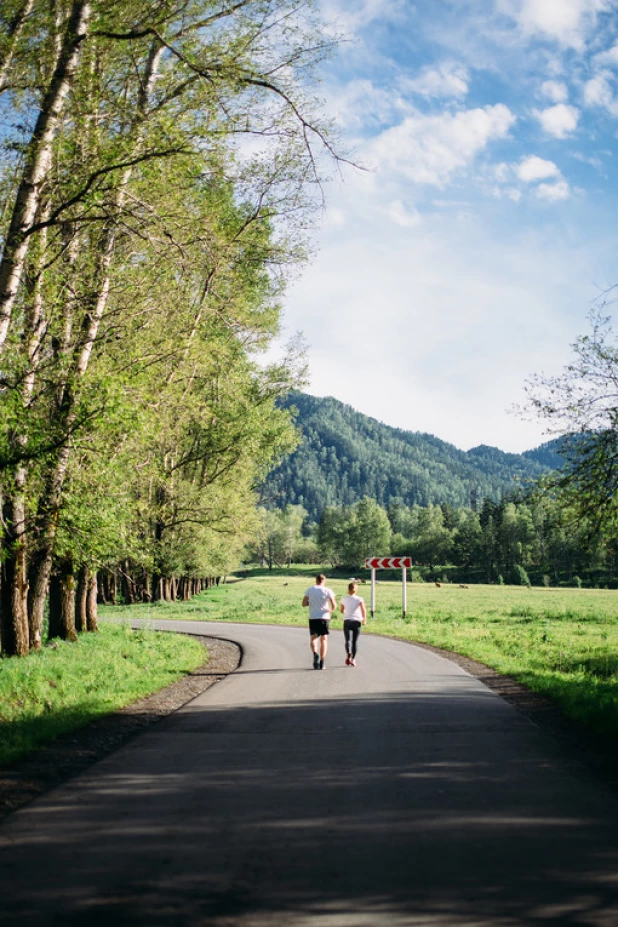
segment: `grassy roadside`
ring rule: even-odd
[[[174,682],[204,662],[207,656],[202,644],[185,636],[147,631],[132,631],[129,627],[105,625],[98,634],[83,634],[75,645],[59,642],[52,648],[47,647],[26,657],[0,660],[0,764],[9,763],[66,732],[78,729],[94,719],[129,704]]]
[[[377,588],[376,616],[362,633],[377,633],[430,644],[469,656],[519,680],[533,690],[551,697],[567,715],[604,735],[618,734],[618,591],[608,590],[535,588],[501,586],[471,586],[467,589],[446,585],[408,584],[408,618],[401,619],[401,583],[381,581]],[[247,579],[216,587],[188,603],[102,610],[107,615],[269,623],[306,626],[306,615],[300,606],[303,590],[311,583],[305,571],[301,575],[285,570],[270,575],[250,574]],[[328,582],[338,597],[346,592],[346,580],[334,579]],[[369,606],[370,585],[359,587]],[[341,628],[339,621],[332,628]]]

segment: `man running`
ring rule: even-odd
[[[302,602],[302,607],[309,607],[309,626],[314,669],[324,670],[328,645],[329,625],[332,613],[336,608],[336,600],[332,590],[325,585],[326,579],[325,575],[317,574],[315,585],[308,588],[305,593]]]

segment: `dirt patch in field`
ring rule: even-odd
[[[167,687],[124,708],[90,723],[83,728],[60,736],[48,746],[39,749],[11,766],[0,768],[0,820],[48,790],[80,773],[161,719],[175,711],[235,670],[240,663],[241,651],[237,644],[213,638],[197,637],[208,649],[209,660],[190,674]]]

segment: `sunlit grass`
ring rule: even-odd
[[[0,659],[0,764],[12,761],[63,733],[82,727],[91,720],[129,704],[170,684],[199,666],[206,658],[205,649],[199,642],[182,635],[160,633],[153,631],[132,631],[129,627],[105,625],[98,634],[82,634],[76,644],[59,642],[25,658]]]

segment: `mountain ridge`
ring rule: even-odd
[[[465,452],[432,434],[408,431],[387,425],[331,397],[315,397],[305,393],[293,392],[282,403],[282,407],[296,409],[294,418],[303,436],[299,447],[270,474],[263,488],[263,498],[266,503],[280,507],[290,504],[302,504],[316,521],[326,505],[352,504],[364,496],[370,496],[382,505],[444,503],[456,506],[473,505],[484,497],[498,500],[501,496],[559,466],[558,439],[518,455],[487,445],[480,445]]]

